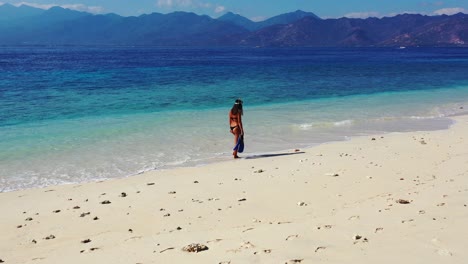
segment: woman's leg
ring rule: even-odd
[[[233,132],[234,132],[234,146],[236,145],[239,139],[240,134],[240,130],[239,127],[236,127]],[[233,151],[233,154],[234,158],[239,158],[237,154],[238,153],[237,149]]]

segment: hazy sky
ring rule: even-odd
[[[428,15],[445,14],[452,14],[460,12],[468,13],[468,0],[443,0],[439,1],[407,0],[30,0],[26,2],[6,0],[0,0],[0,3],[8,3],[16,5],[25,4],[37,7],[46,8],[53,6],[61,6],[67,8],[94,13],[115,13],[126,16],[155,12],[162,13],[167,13],[175,11],[188,11],[208,15],[212,17],[218,17],[229,11],[237,13],[256,21],[265,19],[280,14],[297,10],[310,11],[323,18],[336,18],[345,16],[350,17],[391,16],[402,13],[419,13]]]

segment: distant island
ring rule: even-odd
[[[147,46],[191,46],[198,47],[209,46],[252,47],[391,47],[395,46],[468,47],[468,15],[461,13],[453,15],[428,16],[417,14],[404,14],[391,17],[359,19],[352,18],[322,19],[310,12],[298,11],[279,15],[263,21],[255,22],[238,14],[228,13],[218,18],[186,12],[177,12],[166,14],[155,13],[142,15],[137,17],[125,17],[114,14],[97,15],[56,7],[45,10],[23,5],[18,7],[4,3],[0,8],[0,45],[124,45]]]

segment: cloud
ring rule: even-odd
[[[190,7],[198,5],[199,4],[194,1],[190,0],[158,0],[157,2],[157,6],[161,8],[165,8],[184,7]]]
[[[223,6],[217,6],[215,9],[215,13],[220,13],[225,11],[227,9]]]
[[[351,18],[363,18],[361,19],[372,17],[378,17],[382,16],[377,12],[371,11],[369,12],[356,12],[345,14],[344,17]]]
[[[68,9],[79,11],[87,12],[95,14],[102,13],[104,12],[104,8],[103,8],[99,6],[88,6],[81,4],[67,4],[63,5],[55,4],[42,4],[26,2],[19,2],[12,5],[18,6],[25,5],[37,8],[44,9],[49,9],[53,7],[57,6]]]
[[[225,6],[217,5],[207,2],[203,2],[198,0],[157,0],[156,5],[157,7],[165,9],[178,9],[176,10],[185,9],[208,9],[212,11],[212,12],[219,13],[226,11],[226,7]]]
[[[461,12],[462,13],[466,12],[467,11],[463,8],[457,7],[455,8],[445,8],[434,11],[434,14],[439,15],[453,15]]]

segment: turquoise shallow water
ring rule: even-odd
[[[236,97],[242,97],[245,103],[246,156],[309,146],[336,140],[345,140],[353,136],[402,131],[444,129],[451,125],[450,115],[465,114],[468,107],[468,51],[463,49],[201,49],[95,48],[72,47],[62,48],[18,48],[9,47],[0,49],[0,190],[4,191],[41,186],[129,176],[148,170],[197,165],[229,159],[233,140],[228,128],[227,113]]]

